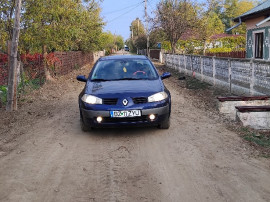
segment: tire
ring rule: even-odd
[[[90,127],[86,125],[85,124],[83,121],[82,115],[80,111],[80,125],[81,129],[83,132],[87,132],[91,130],[91,127]]]
[[[169,117],[161,123],[158,127],[160,129],[169,129],[170,125],[170,117]]]
[[[92,129],[84,124],[82,119],[80,119],[80,123],[81,129],[83,132],[87,132],[91,130]]]

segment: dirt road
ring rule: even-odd
[[[22,202],[37,201],[77,202],[92,201],[146,201],[173,201],[246,201],[270,201],[270,161],[266,159],[252,156],[247,144],[243,143],[236,133],[232,132],[217,118],[207,116],[206,111],[194,107],[192,98],[187,94],[185,89],[179,87],[175,78],[171,78],[165,81],[166,85],[172,93],[172,122],[169,130],[161,130],[154,128],[96,130],[85,134],[80,130],[77,97],[83,87],[82,83],[77,82],[73,77],[80,72],[88,73],[89,69],[83,69],[57,80],[55,84],[47,84],[41,90],[26,98],[19,111],[12,115],[1,115],[2,133],[0,144],[0,201],[18,201]]]

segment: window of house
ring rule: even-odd
[[[255,58],[261,58],[262,60],[263,56],[263,32],[259,33],[255,33]]]

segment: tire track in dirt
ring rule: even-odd
[[[0,159],[0,201],[26,201],[55,201],[60,202],[73,201],[77,202],[106,201],[141,201],[145,202],[158,201],[269,201],[270,195],[270,168],[269,160],[251,157],[249,152],[238,136],[234,132],[227,130],[225,125],[213,116],[209,118],[204,110],[195,108],[192,104],[193,98],[183,89],[178,86],[175,78],[170,78],[164,82],[171,91],[173,100],[172,123],[170,130],[160,130],[152,128],[106,129],[94,130],[88,133],[84,133],[80,130],[77,97],[83,85],[65,79],[61,81],[62,88],[48,87],[48,95],[61,93],[58,101],[48,100],[35,103],[40,111],[41,116],[26,128],[27,133],[23,135],[17,147],[7,155]],[[45,107],[40,107],[42,102],[44,102]],[[63,94],[62,87],[67,90]],[[19,130],[14,124],[14,130]]]

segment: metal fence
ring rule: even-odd
[[[19,98],[21,94],[40,88],[45,82],[45,78],[44,63],[43,58],[41,54],[35,54],[33,55],[29,55],[26,57],[21,56],[22,61],[20,63],[20,67],[17,72],[18,75],[17,80],[18,94],[17,94]],[[100,57],[105,55],[103,51],[93,53],[85,53],[78,51],[73,51],[69,52],[56,52],[53,58],[58,60],[53,60],[53,64],[48,68],[52,77],[64,75],[87,64],[90,64],[96,61]],[[0,57],[0,107],[6,103],[7,90],[8,80],[8,63],[6,58],[2,61]]]
[[[23,94],[34,89],[37,89],[41,87],[45,82],[45,78],[44,69],[42,63],[42,59],[38,59],[40,60],[32,61],[28,61],[20,62],[20,65],[18,65],[17,74],[17,96],[19,97]],[[0,63],[0,107],[2,107],[6,101],[8,81],[8,64],[7,62],[4,62]]]
[[[164,54],[162,58],[167,66],[189,75],[193,76],[201,80],[220,87],[228,89],[232,93],[240,95],[270,95],[270,61],[252,60],[246,59],[224,58],[210,57],[206,56],[184,55],[180,55]]]

